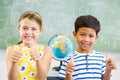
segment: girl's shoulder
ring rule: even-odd
[[[43,51],[51,47],[44,45],[38,45],[37,47],[38,51],[44,50]]]
[[[10,56],[13,52],[15,49],[14,50],[14,45],[10,46],[8,46],[6,50],[6,55]]]
[[[12,45],[7,47],[7,51],[9,50],[13,50],[16,46],[16,48],[19,46],[15,45]]]
[[[44,48],[46,46],[42,45],[37,45],[37,48]]]
[[[48,46],[44,45],[38,45],[37,48],[45,50],[43,49],[52,49]]]

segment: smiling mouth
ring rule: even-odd
[[[89,47],[89,44],[83,43],[82,42],[82,46],[85,47]]]
[[[28,41],[33,39],[33,37],[31,36],[25,36],[25,40],[29,40]]]

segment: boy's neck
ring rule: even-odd
[[[93,50],[92,49],[88,50],[84,50],[78,49],[77,51],[82,54],[84,54],[89,53],[87,54],[93,53]]]

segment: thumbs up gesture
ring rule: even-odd
[[[40,58],[41,60],[38,50],[37,52],[37,47],[35,46],[30,46],[30,54],[33,59],[33,60],[38,61]]]
[[[108,71],[112,71],[110,70],[116,69],[116,64],[114,60],[110,58],[109,57],[107,53],[106,56],[106,70]]]
[[[19,48],[12,51],[11,59],[13,63],[17,63],[21,57],[22,55],[22,50],[21,45]]]
[[[72,75],[72,71],[73,72],[75,67],[74,62],[73,56],[71,56],[71,58],[69,62],[66,66],[66,74],[71,75]]]

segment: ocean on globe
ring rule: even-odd
[[[63,60],[72,52],[73,48],[73,47],[72,43],[68,37],[64,36],[56,36],[52,38],[49,44],[49,45],[52,49],[53,55],[54,58],[58,60]]]

